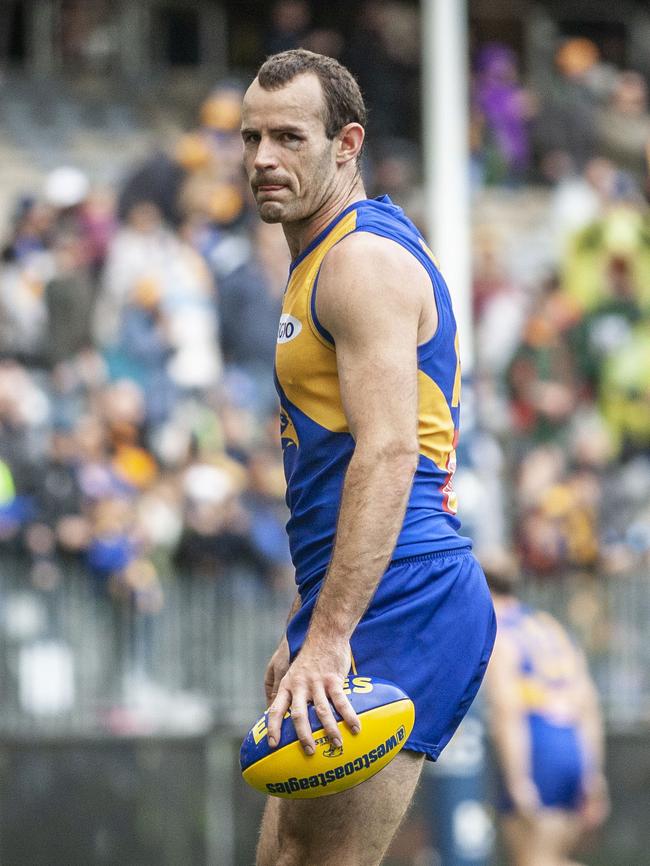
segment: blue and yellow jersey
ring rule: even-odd
[[[297,582],[302,589],[323,576],[331,557],[345,472],[355,446],[341,402],[334,340],[316,317],[316,297],[320,267],[327,252],[346,235],[356,231],[369,232],[395,241],[415,256],[430,276],[438,313],[438,326],[435,335],[418,349],[418,414],[419,462],[393,559],[471,546],[469,540],[458,535],[457,504],[451,481],[457,464],[455,450],[458,436],[461,381],[457,333],[449,292],[431,253],[417,229],[386,196],[373,200],[362,200],[349,206],[317,236],[291,265],[278,333],[275,372],[281,407],[281,433],[290,517],[287,527]]]
[[[537,611],[517,602],[498,618],[499,633],[509,635],[517,650],[518,658],[518,688],[522,704],[528,716],[542,717],[552,724],[571,725],[576,723],[578,712],[576,705],[579,681],[583,674],[580,656],[576,647],[560,624],[550,615],[541,611]]]

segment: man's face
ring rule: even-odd
[[[306,219],[312,215],[330,195],[336,181],[336,139],[330,141],[325,134],[323,96],[318,78],[312,72],[297,76],[281,89],[270,91],[264,90],[255,78],[245,95],[242,112],[242,133],[245,167],[261,218],[266,222],[290,223]]]

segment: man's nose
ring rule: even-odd
[[[277,153],[273,141],[267,138],[262,138],[259,143],[256,151],[254,167],[257,171],[272,168],[277,168],[278,162]]]

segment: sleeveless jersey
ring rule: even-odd
[[[275,378],[281,406],[281,435],[290,519],[287,528],[296,579],[301,591],[324,575],[331,557],[345,473],[355,447],[340,398],[335,341],[316,317],[316,299],[319,271],[326,253],[340,240],[354,231],[369,232],[395,241],[417,258],[430,277],[438,314],[438,326],[433,338],[418,348],[418,421],[419,461],[393,559],[472,546],[467,538],[460,537],[452,479],[456,465],[455,449],[458,435],[461,381],[457,333],[449,291],[418,229],[386,195],[378,199],[357,201],[341,212],[292,263],[283,303],[276,348]]]
[[[541,717],[554,724],[569,725],[576,723],[575,697],[579,663],[576,648],[565,631],[552,616],[518,603],[497,619],[499,630],[510,635],[517,648],[519,657],[518,672],[518,686],[521,699],[528,715]]]

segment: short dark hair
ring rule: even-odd
[[[359,86],[351,72],[334,58],[299,48],[286,51],[269,56],[257,72],[257,79],[261,87],[266,90],[280,89],[298,75],[305,73],[313,73],[318,77],[323,92],[325,109],[324,125],[327,137],[332,140],[346,124],[355,122],[365,127],[367,119],[367,112]]]

